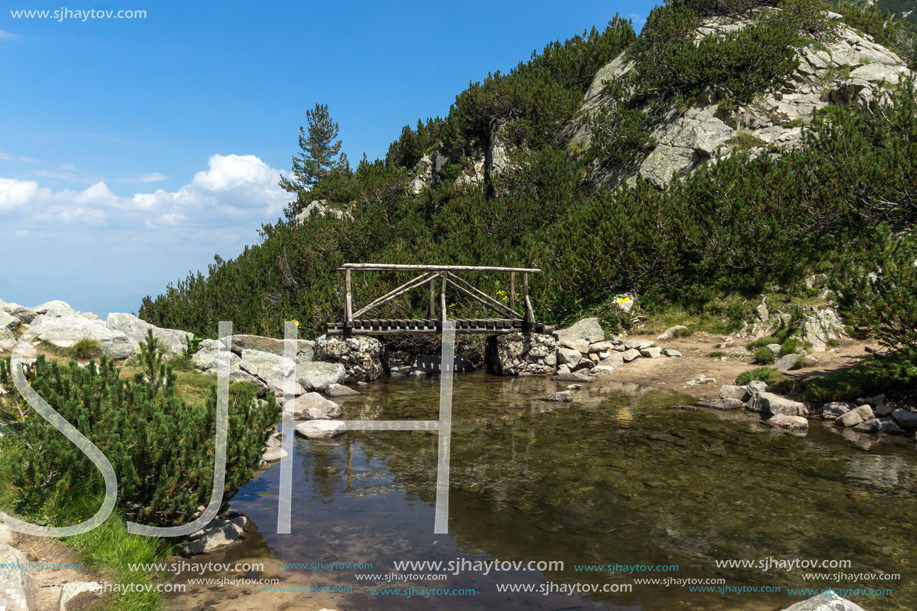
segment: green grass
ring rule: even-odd
[[[749,370],[744,372],[737,377],[734,383],[736,385],[743,386],[753,381],[764,381],[768,386],[768,390],[772,392],[783,393],[794,392],[798,390],[798,382],[785,376],[776,369],[771,367],[760,367],[755,369]]]
[[[811,379],[806,382],[805,399],[813,402],[852,401],[860,397],[866,397],[884,394],[893,398],[914,398],[917,394],[917,364],[909,361],[900,355],[894,354],[865,360],[850,368],[832,372],[826,375]]]
[[[83,338],[76,342],[69,350],[69,355],[74,358],[80,360],[85,360],[94,358],[100,355],[102,351],[101,345],[98,341],[86,338]]]
[[[775,337],[771,336],[767,336],[750,342],[746,345],[746,348],[753,351],[771,344],[779,344],[781,343],[779,339]]]
[[[717,358],[730,357],[734,355],[732,355],[722,351],[715,351],[708,353],[706,356],[710,358]]]
[[[765,346],[758,348],[755,352],[755,358],[756,362],[760,364],[765,365],[773,364],[775,361],[775,355],[770,349]]]

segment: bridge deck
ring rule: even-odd
[[[378,335],[420,333],[442,333],[442,321],[434,319],[359,319],[348,322],[333,322],[327,324],[327,335]],[[520,331],[538,333],[552,333],[554,329],[542,323],[528,322],[518,319],[454,319],[457,334],[491,334],[510,333]]]

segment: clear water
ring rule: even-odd
[[[232,502],[232,509],[247,513],[259,534],[248,543],[288,563],[371,562],[373,570],[335,572],[322,578],[353,587],[353,593],[341,594],[339,609],[528,609],[781,609],[808,596],[790,595],[786,588],[891,588],[892,596],[847,596],[870,611],[917,609],[914,550],[917,537],[917,456],[913,441],[899,439],[870,446],[871,440],[841,435],[836,427],[816,422],[805,437],[774,431],[746,415],[668,409],[693,399],[619,384],[583,385],[572,404],[545,403],[534,400],[567,384],[540,378],[510,379],[478,373],[455,377],[449,535],[433,535],[437,437],[431,432],[353,432],[330,442],[295,441],[292,535],[276,535],[279,469],[276,465],[245,486]],[[365,395],[344,401],[345,419],[437,419],[439,395],[438,378],[392,378],[365,388]],[[388,574],[397,560],[520,560],[563,561],[564,570],[491,572],[488,576],[465,571],[444,581],[373,582],[355,580],[354,573]],[[662,578],[724,579],[731,588],[759,589],[740,593],[690,592],[688,587],[635,584],[631,592],[556,594],[497,592],[496,584],[632,584],[635,579]],[[825,573],[899,573],[901,580],[803,579],[804,569],[716,568],[716,560],[851,560],[849,568],[815,569]],[[413,598],[372,596],[370,588],[474,588],[475,597]],[[677,572],[577,572],[575,565],[678,565]],[[286,580],[314,583],[317,573],[284,573]]]

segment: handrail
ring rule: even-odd
[[[356,263],[346,263],[336,269],[336,271],[352,270],[371,271],[484,271],[507,272],[540,273],[540,269],[534,268],[495,267],[477,266],[422,265],[392,264]]]

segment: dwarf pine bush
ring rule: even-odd
[[[166,525],[187,521],[199,507],[209,502],[213,481],[216,420],[216,394],[215,385],[205,403],[196,406],[177,400],[175,377],[169,366],[162,367],[163,379],[156,385],[139,372],[130,380],[121,379],[115,363],[103,356],[99,363],[59,365],[40,356],[28,376],[32,388],[108,457],[118,477],[118,508],[129,519],[147,524]],[[0,396],[2,411],[11,422],[0,459],[4,479],[17,490],[16,511],[26,516],[43,516],[49,508],[69,503],[77,495],[100,495],[105,491],[101,475],[85,455],[22,400],[12,386],[9,358],[0,363],[0,384],[10,392]],[[249,387],[231,390],[224,506],[260,464],[266,430],[278,420],[279,410],[270,395],[266,404],[260,404]],[[44,518],[53,523],[54,514]]]

